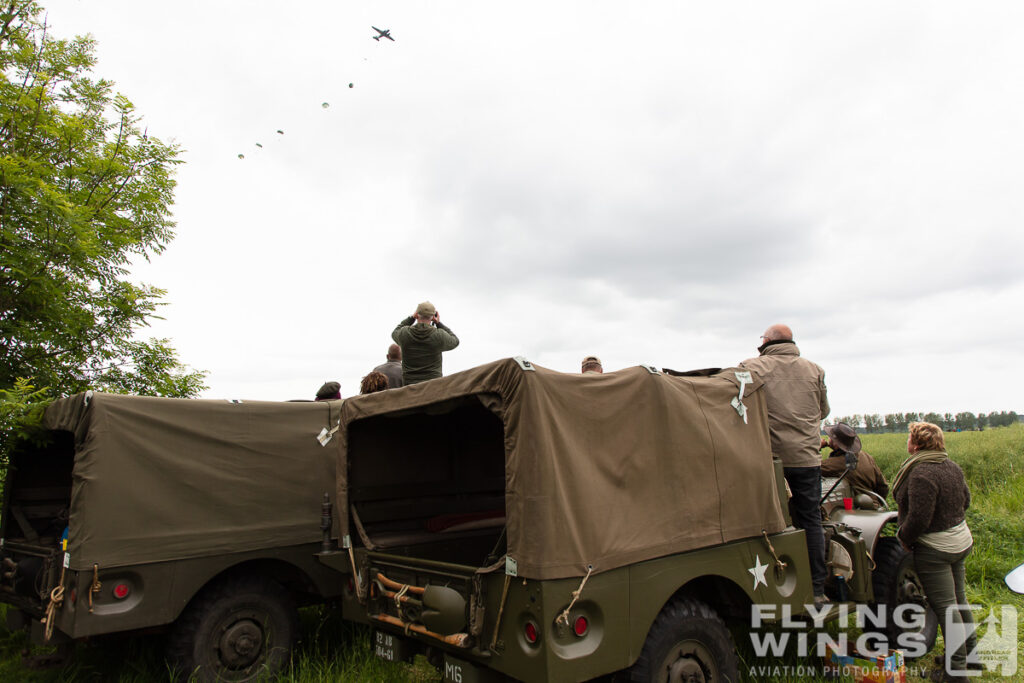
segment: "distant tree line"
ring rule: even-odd
[[[831,424],[842,422],[868,433],[905,432],[911,422],[928,422],[938,425],[945,431],[966,431],[1012,425],[1019,421],[1019,415],[1013,411],[1001,411],[986,414],[966,412],[938,414],[934,412],[922,413],[858,414],[832,418]]]

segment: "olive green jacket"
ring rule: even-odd
[[[821,422],[830,412],[824,378],[824,369],[801,356],[796,344],[791,341],[776,341],[763,346],[759,357],[743,361],[740,365],[755,372],[765,383],[772,453],[781,458],[784,467],[814,467],[821,465],[820,448]]]
[[[459,338],[446,326],[438,321],[435,325],[413,324],[415,319],[411,316],[398,323],[392,334],[392,338],[402,349],[402,373],[404,386],[442,377],[442,352],[451,350],[459,346]]]

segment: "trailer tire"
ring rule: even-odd
[[[886,619],[883,627],[869,629],[884,636],[888,641],[889,649],[900,648],[900,636],[909,632],[920,633],[926,653],[932,649],[936,640],[938,628],[938,620],[928,603],[922,587],[914,569],[913,556],[903,549],[898,539],[894,537],[883,537],[878,540],[874,554],[875,569],[871,576],[875,598],[874,607],[884,606]],[[916,604],[925,608],[925,621],[923,627],[912,631],[901,626],[893,617],[893,610],[904,604]]]
[[[294,604],[286,590],[274,581],[259,576],[243,576],[226,579],[209,587],[193,600],[175,623],[167,643],[167,658],[174,669],[184,678],[202,683],[227,681],[240,682],[271,677],[288,662],[298,629],[298,615]]]
[[[698,600],[677,598],[669,602],[661,611],[651,627],[639,658],[630,670],[628,680],[632,683],[675,683],[692,680],[708,683],[733,683],[738,680],[738,658],[730,632],[713,608]]]

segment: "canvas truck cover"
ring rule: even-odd
[[[337,421],[342,402],[240,402],[159,398],[93,393],[59,399],[48,407],[44,417],[46,428],[72,432],[75,451],[69,523],[70,568],[91,571],[93,564],[108,567],[208,556],[317,541],[321,538],[318,523],[323,492],[333,491],[336,439],[321,447],[317,434]]]
[[[412,386],[349,399],[342,405],[337,495],[342,528],[348,528],[347,461],[362,458],[386,459],[387,454],[375,452],[373,439],[360,438],[356,449],[348,448],[354,423],[374,416],[437,411],[457,397],[477,397],[503,423],[508,556],[516,561],[518,575],[537,580],[585,575],[590,564],[596,573],[665,555],[782,530],[785,526],[778,505],[762,383],[756,376],[744,388],[747,423],[731,404],[741,388],[734,367],[708,377],[673,377],[640,366],[604,374],[565,374],[533,365],[525,371],[515,359],[506,359]],[[429,434],[409,434],[410,448],[430,443]]]

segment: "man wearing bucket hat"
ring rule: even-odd
[[[400,322],[392,332],[392,338],[401,349],[403,383],[407,385],[442,377],[442,353],[458,347],[459,340],[450,328],[441,323],[438,312],[432,303],[426,301],[418,305],[414,314]]]
[[[845,477],[855,491],[872,491],[884,499],[888,493],[889,485],[873,457],[861,449],[861,442],[854,428],[844,422],[825,427],[824,431],[828,435],[828,439],[822,439],[821,447],[830,447],[832,451],[829,457],[824,459],[821,466],[821,472],[823,477],[839,477],[846,469],[845,453],[857,454],[857,467]]]

